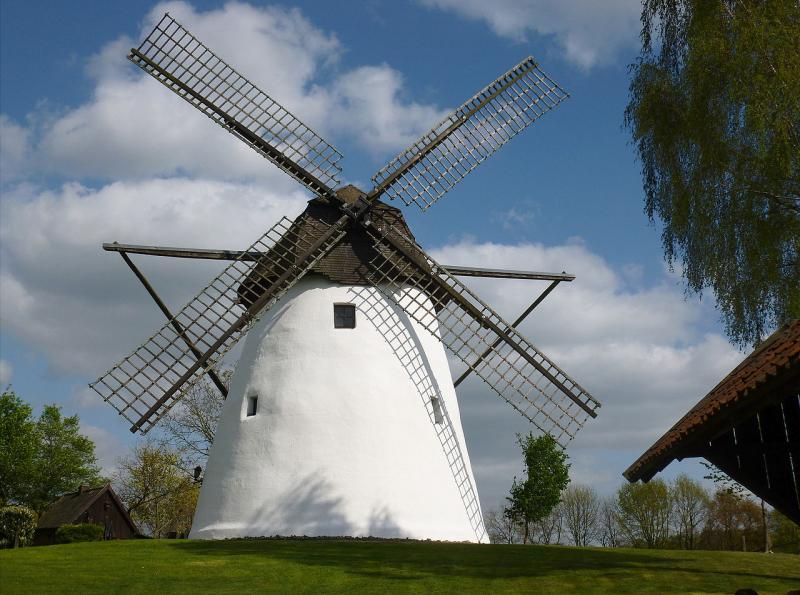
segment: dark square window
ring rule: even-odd
[[[334,304],[334,328],[355,328],[355,314],[356,310],[354,304]]]
[[[247,416],[252,416],[256,415],[257,409],[258,395],[253,395],[248,397],[247,408]]]

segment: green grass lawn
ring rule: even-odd
[[[726,552],[691,552],[681,551],[455,544],[425,542],[367,542],[327,540],[291,541],[234,541],[144,540],[84,543],[0,551],[0,593],[33,592],[111,593],[214,592],[332,592],[355,591],[375,593],[394,592],[613,592],[708,592],[731,593],[748,586],[756,591],[781,593],[800,588],[800,557],[791,555]]]

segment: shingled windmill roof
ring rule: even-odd
[[[372,285],[368,278],[369,263],[378,256],[373,243],[362,225],[354,222],[349,228],[343,240],[326,255],[313,265],[310,272],[320,274],[332,282],[348,285]],[[320,230],[316,223],[332,224],[342,216],[342,211],[339,206],[321,198],[316,198],[309,201],[305,211],[295,220],[296,234],[310,242],[319,235]],[[252,273],[238,290],[240,302],[247,307],[253,303],[268,282],[277,277],[262,266]],[[392,225],[395,229],[413,239],[414,237],[399,209],[378,200],[373,203],[372,212],[374,217]],[[354,186],[349,185],[337,190],[337,195],[347,203],[353,203],[365,193]],[[279,243],[271,250],[281,254],[293,252],[293,248],[284,247]],[[273,260],[282,260],[278,257]]]
[[[351,285],[370,285],[365,276],[368,263],[377,256],[371,240],[362,226],[354,223],[349,229],[343,241],[328,254],[314,265],[311,270],[334,282]],[[332,223],[342,216],[342,210],[337,206],[316,197],[308,203],[305,213],[311,217],[328,223]],[[381,201],[375,201],[372,210],[383,219],[389,221],[397,229],[413,239],[414,238],[400,210]],[[337,191],[337,195],[348,203],[352,203],[365,194],[354,186],[349,185]]]

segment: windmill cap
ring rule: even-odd
[[[348,184],[336,190],[335,193],[339,199],[348,204],[353,204],[360,198],[364,198],[367,196],[366,192],[351,184]]]
[[[377,256],[372,241],[365,230],[357,223],[349,227],[343,240],[327,254],[314,264],[309,272],[321,275],[332,282],[348,285],[371,285],[368,276],[369,263]],[[305,210],[295,221],[293,225],[295,235],[306,243],[310,243],[319,232],[315,222],[320,222],[330,225],[343,215],[340,206],[320,197],[315,197],[309,201]],[[277,261],[284,260],[287,253],[294,254],[297,248],[279,242],[275,248],[283,254],[280,258],[268,259],[251,274],[238,288],[239,302],[247,308],[257,299],[266,284],[278,276],[277,271],[270,270],[269,260]],[[372,210],[383,212],[385,218],[389,221],[400,231],[413,239],[413,235],[407,225],[400,210],[377,200],[373,203]],[[336,190],[337,196],[347,203],[354,202],[366,193],[351,184]]]

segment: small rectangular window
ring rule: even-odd
[[[248,397],[247,408],[247,416],[252,416],[256,415],[257,409],[258,395],[253,395]]]
[[[355,305],[351,304],[334,304],[334,328],[355,328],[355,318],[356,310]]]
[[[440,401],[438,397],[431,397],[431,402],[433,410],[435,424],[442,424],[444,420]]]

